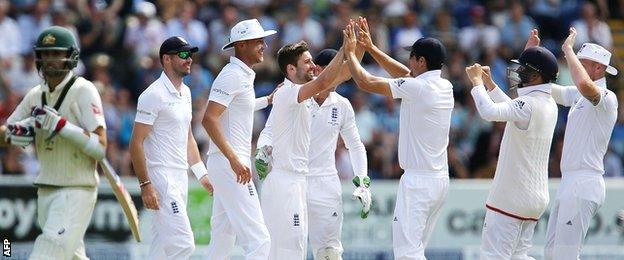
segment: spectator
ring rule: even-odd
[[[459,34],[459,45],[462,51],[466,52],[473,60],[479,57],[480,53],[485,50],[498,48],[500,43],[500,34],[498,29],[494,26],[487,24],[486,17],[486,12],[484,6],[473,6],[470,11],[470,15],[472,23],[470,26],[462,28]]]
[[[578,32],[575,47],[577,50],[584,43],[596,43],[609,50],[613,47],[613,39],[611,34],[609,25],[603,21],[600,20],[596,12],[596,8],[594,4],[590,2],[583,3],[581,14],[581,19],[574,21],[572,25]]]
[[[284,25],[283,34],[283,43],[295,43],[301,40],[306,41],[309,45],[311,53],[315,53],[322,48],[325,41],[325,33],[321,24],[313,18],[311,17],[310,6],[303,2],[302,2],[297,5],[297,10],[292,19]]]

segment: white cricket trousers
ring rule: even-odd
[[[506,260],[511,259],[515,260],[534,259],[528,255],[528,251],[532,246],[532,238],[537,221],[531,220],[523,220],[509,216],[487,209],[483,227],[480,253],[481,253],[480,259],[485,260]]]
[[[97,198],[97,187],[39,187],[38,192],[38,223],[42,230],[42,234],[37,237],[35,241],[33,250],[30,256],[30,260],[45,259],[88,259],[85,253],[83,238],[91,219],[94,208]]]
[[[544,252],[545,259],[565,260],[572,259],[578,259],[581,251],[582,245],[588,230],[591,220],[604,202],[605,196],[605,187],[604,180],[601,174],[588,172],[571,172],[562,174],[562,179],[552,206],[548,222],[546,241]]]
[[[208,250],[207,259],[216,260],[229,259],[236,242],[243,248],[245,260],[264,260],[268,259],[271,241],[265,224],[256,189],[253,183],[243,184],[237,183],[236,176],[227,159],[222,153],[208,154],[207,162],[208,176],[214,189],[213,207],[211,221],[211,239]],[[250,168],[250,158],[241,158],[242,162]]]
[[[425,248],[432,233],[441,208],[447,196],[449,183],[449,177],[447,172],[425,172],[406,170],[401,177],[397,193],[392,229],[394,258],[400,260],[426,259],[424,255]]]
[[[342,198],[342,191],[340,179],[337,174],[322,176],[307,176],[307,196],[309,240],[314,259],[318,259],[317,254],[320,249],[330,248],[336,252],[343,253],[343,248],[340,239],[343,219]]]
[[[159,210],[147,210],[153,215],[152,228],[153,240],[150,249],[150,260],[171,259],[189,259],[195,249],[194,238],[187,212],[188,174],[186,170],[163,167],[153,167],[148,169],[148,173],[151,181],[158,194],[159,202]]]
[[[307,222],[306,185],[306,175],[277,169],[273,169],[273,171],[268,175],[263,184],[261,198],[262,211],[264,216],[271,239],[270,253],[268,259],[273,260],[302,260],[306,258],[307,238]]]

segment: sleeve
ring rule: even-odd
[[[567,107],[574,105],[574,101],[579,93],[576,87],[577,86],[561,86],[556,84],[552,84],[551,96],[552,96],[556,103]]]
[[[268,99],[265,95],[265,97],[256,98],[255,101],[255,106],[254,111],[257,111],[266,108],[268,105]]]
[[[292,86],[284,86],[277,90],[274,96],[273,102],[274,104],[278,104],[284,106],[290,106],[299,104],[298,100],[298,96],[301,85],[294,85]]]
[[[617,111],[618,104],[617,103],[617,98],[614,93],[611,92],[605,89],[601,88],[600,91],[601,97],[599,103],[594,106],[594,110],[595,109],[599,111],[610,111],[615,110]]]
[[[389,79],[388,82],[393,98],[398,99],[414,99],[418,98],[421,94],[422,90],[422,85],[420,80],[413,78],[399,78],[395,79]]]
[[[30,117],[32,110],[35,105],[30,102],[36,97],[33,97],[34,93],[35,93],[34,89],[27,93],[27,94],[17,106],[16,108],[8,118],[6,122],[8,124],[10,124],[18,122],[29,117]]]
[[[509,101],[512,99],[498,87],[497,87],[490,91],[488,91],[488,93],[489,97],[496,103],[505,102]]]
[[[158,115],[160,108],[160,98],[150,92],[145,92],[140,95],[137,104],[137,113],[135,118],[135,122],[151,125],[154,123]]]
[[[531,108],[529,103],[522,99],[522,97],[499,103],[494,103],[488,96],[483,85],[474,87],[471,91],[477,109],[482,118],[488,121],[506,122],[511,121],[518,123],[527,123],[530,121],[531,113]]]
[[[268,118],[265,124],[264,128],[259,135],[256,147],[258,148],[264,146],[272,146],[272,123],[273,113],[271,113]]]
[[[366,176],[368,171],[366,150],[361,140],[355,121],[355,116],[354,111],[350,104],[345,99],[346,103],[344,106],[346,111],[344,120],[340,130],[340,134],[349,152],[352,167],[355,175],[360,176]]]
[[[81,89],[80,98],[77,102],[78,108],[80,112],[80,116],[79,120],[83,126],[88,132],[92,132],[100,126],[106,129],[105,119],[104,117],[101,98],[95,86],[89,82],[88,86]]]
[[[228,107],[234,98],[237,93],[242,87],[242,82],[235,77],[234,73],[226,73],[218,75],[212,85],[209,97],[209,101],[213,101],[218,103],[224,106]]]

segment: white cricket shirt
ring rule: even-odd
[[[606,88],[606,79],[602,78],[594,82],[600,87],[601,98],[599,102],[595,107],[591,102],[581,95],[575,86],[553,86],[552,96],[557,103],[571,108],[568,114],[568,121],[566,126],[561,164],[561,168],[562,174],[581,171],[587,173],[594,173],[598,175],[604,175],[604,165],[603,160],[607,150],[611,134],[617,118],[618,101],[616,95],[611,91]]]
[[[35,128],[35,144],[38,158],[41,164],[41,170],[34,183],[38,185],[67,186],[79,186],[92,187],[98,185],[99,179],[96,170],[96,161],[82,151],[82,147],[77,147],[59,135],[47,141],[49,133],[45,130]],[[78,76],[74,83],[68,91],[66,96],[58,110],[59,114],[69,122],[91,133],[100,126],[106,129],[100,96],[95,86],[90,81]],[[45,92],[47,105],[53,107],[59,98],[62,91],[69,86],[67,85],[74,73],[70,72],[56,88],[52,93],[46,83],[36,86],[29,91],[8,119],[6,123],[14,123],[30,117],[33,108],[42,106],[41,94]]]
[[[213,83],[210,94],[209,100],[220,104],[226,107],[220,119],[220,123],[225,137],[232,147],[235,152],[243,162],[250,163],[251,151],[251,145],[253,125],[253,116],[256,105],[260,105],[255,98],[254,86],[255,72],[243,62],[234,56],[230,56],[230,62],[221,71]],[[210,138],[208,155],[222,152]]]
[[[188,170],[187,153],[188,134],[192,117],[192,108],[190,90],[183,82],[180,91],[175,88],[163,71],[160,77],[147,88],[139,97],[137,107],[137,111],[135,122],[152,125],[152,130],[144,141],[144,149],[148,168],[160,167]]]
[[[388,81],[394,99],[401,99],[399,139],[398,146],[399,165],[407,172],[431,173],[448,175],[448,165],[447,148],[449,140],[450,119],[454,104],[453,91],[453,86],[448,80],[441,78],[441,70],[431,70],[413,78],[406,78],[392,79]]]
[[[331,92],[321,106],[314,99],[310,99],[311,107],[311,138],[309,152],[309,172],[307,176],[324,176],[337,174],[335,159],[335,153],[339,134],[344,141],[350,155],[351,162],[355,175],[367,176],[367,160],[365,148],[360,138],[358,130],[355,124],[355,118],[353,108],[347,99],[335,92]],[[272,144],[272,118],[270,115],[265,127],[262,131],[258,140],[258,147]]]
[[[295,84],[286,78],[283,86],[275,92],[273,100],[273,107],[270,115],[272,123],[273,165],[274,170],[280,170],[304,174],[308,174],[308,156],[310,144],[311,119],[310,110],[312,105],[309,99],[298,104],[298,96],[301,85]]]

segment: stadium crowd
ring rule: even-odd
[[[76,71],[96,84],[102,97],[108,132],[108,158],[121,175],[133,175],[128,148],[139,94],[161,74],[161,66],[158,59],[158,47],[168,36],[182,36],[201,51],[193,57],[192,73],[184,81],[191,88],[193,100],[193,128],[201,153],[205,154],[209,138],[200,123],[213,79],[232,53],[219,50],[227,41],[230,28],[238,21],[249,18],[257,18],[265,29],[278,30],[278,36],[269,39],[264,61],[256,69],[256,96],[268,95],[283,79],[275,59],[277,49],[284,44],[304,40],[310,44],[312,55],[324,48],[338,48],[341,43],[341,30],[350,19],[362,15],[368,19],[375,44],[393,57],[406,62],[409,53],[401,48],[424,36],[436,37],[444,43],[449,53],[443,75],[453,83],[455,99],[448,152],[451,178],[491,178],[494,174],[504,123],[488,123],[478,116],[469,92],[471,86],[464,71],[465,66],[476,62],[491,66],[495,82],[507,92],[506,71],[508,61],[519,56],[532,29],[539,27],[543,46],[554,52],[560,62],[559,85],[573,85],[561,51],[561,42],[565,39],[569,25],[578,30],[577,47],[586,42],[594,42],[612,50],[615,44],[607,19],[623,19],[624,1],[538,0],[522,1],[500,0],[481,1],[373,0],[323,0],[311,1],[265,0],[153,0],[0,0],[0,125],[4,123],[26,92],[41,81],[36,68],[32,48],[38,34],[47,26],[58,25],[70,29],[79,41],[82,61]],[[338,92],[347,97],[355,109],[357,126],[368,153],[369,174],[372,178],[395,179],[400,177],[397,153],[399,121],[399,101],[359,91],[350,81],[338,87]],[[621,73],[616,77],[608,77],[610,87],[618,94],[620,114],[611,138],[610,148],[605,158],[605,176],[624,177],[624,111],[623,78]],[[33,149],[11,146],[0,150],[0,173],[36,175],[39,169]],[[559,165],[562,149],[567,110],[560,107],[551,154],[549,175],[560,178]],[[350,180],[351,172],[348,153],[342,145],[336,153],[339,175]],[[255,139],[263,127],[269,110],[257,112],[254,129]],[[363,62],[368,71],[387,76],[383,70],[366,55]],[[616,53],[611,61],[623,71]]]

